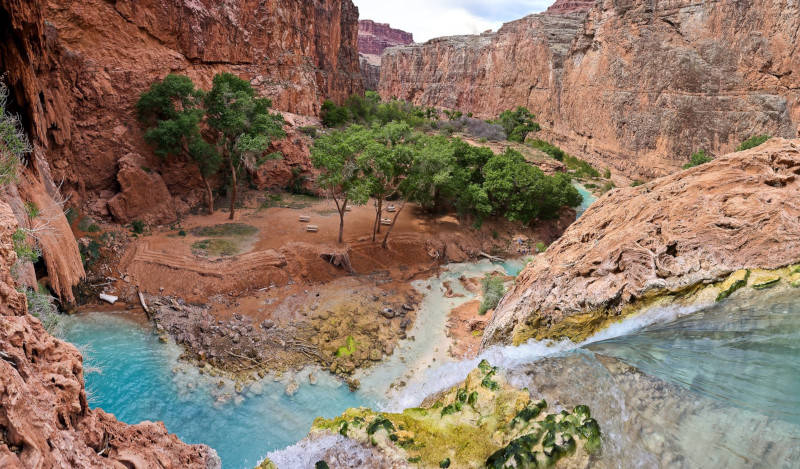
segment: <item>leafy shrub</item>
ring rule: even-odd
[[[91,240],[87,245],[80,244],[79,247],[81,257],[85,268],[90,268],[94,266],[100,258],[101,256],[100,250],[102,246],[97,240]]]
[[[640,180],[635,180],[631,183],[631,187],[637,187],[642,185],[646,183],[645,182]]]
[[[21,123],[19,116],[10,114],[8,110],[8,100],[10,92],[4,81],[4,75],[0,75],[0,187],[17,181],[18,168],[25,160],[26,155],[33,150]]]
[[[603,194],[615,188],[616,187],[614,183],[610,181],[604,184],[600,190],[601,194]]]
[[[688,169],[694,167],[713,161],[713,158],[705,152],[706,151],[702,149],[696,152],[691,155],[690,162],[683,166],[683,169]]]
[[[131,224],[131,228],[133,233],[136,234],[140,234],[144,233],[145,225],[144,221],[140,220],[133,220]]]
[[[565,153],[563,161],[566,163],[568,169],[574,172],[575,176],[583,178],[596,178],[600,177],[600,173],[587,162],[578,158],[572,156]]]
[[[29,314],[39,319],[47,332],[58,338],[63,337],[63,328],[60,320],[60,316],[53,297],[47,293],[47,288],[40,284],[37,291],[30,289],[25,289],[25,292]]]
[[[768,135],[757,135],[759,136],[754,136],[744,141],[737,147],[735,151],[738,152],[748,150],[756,147],[761,145],[767,141],[772,137]]]
[[[299,128],[300,132],[314,139],[317,135],[317,131],[318,131],[317,127],[313,126],[305,126]]]
[[[505,293],[504,283],[502,277],[496,276],[488,272],[482,281],[483,300],[478,311],[480,315],[485,315],[488,311],[496,308]]]
[[[611,172],[609,167],[606,167],[605,171],[604,169],[603,177],[606,179],[610,179],[611,177]]]
[[[27,214],[30,219],[34,219],[38,217],[40,213],[40,210],[35,202],[26,202],[25,205],[25,210]]]
[[[321,117],[323,124],[327,127],[338,127],[342,126],[351,120],[351,115],[346,107],[339,106],[330,100],[325,100],[321,108]]]
[[[12,236],[12,241],[14,248],[14,250],[17,255],[18,260],[22,261],[26,261],[34,263],[38,260],[40,254],[32,245],[28,243],[28,232],[23,229],[17,229]]]
[[[559,161],[564,161],[565,152],[561,149],[554,145],[539,139],[535,139],[527,143],[531,147],[537,149],[547,154],[553,158]]]
[[[541,242],[537,242],[536,245],[536,249],[538,253],[543,253],[547,250],[548,246],[545,243]]]

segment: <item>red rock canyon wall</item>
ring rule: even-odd
[[[421,105],[459,109],[492,118],[505,109],[524,104],[536,113],[544,127],[543,136],[602,168],[609,165],[613,173],[646,179],[668,174],[686,162],[691,153],[701,148],[716,154],[725,154],[749,136],[763,133],[794,138],[800,119],[800,56],[797,52],[800,5],[779,0],[710,0],[701,2],[689,0],[599,0],[585,18],[574,9],[584,10],[590,2],[562,1],[551,7],[550,13],[571,12],[567,15],[540,14],[507,24],[499,32],[475,36],[436,39],[422,45],[390,48],[383,56],[380,92],[385,98],[394,95]]]

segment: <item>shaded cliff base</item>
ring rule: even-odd
[[[637,187],[612,190],[600,199],[541,256],[537,257],[521,274],[516,285],[500,304],[487,329],[483,347],[496,343],[522,343],[531,338],[548,339],[568,338],[579,341],[611,323],[647,308],[721,300],[738,287],[765,288],[775,285],[798,284],[795,266],[800,260],[800,204],[796,196],[800,187],[800,140],[773,139],[766,144],[748,151],[732,154],[695,168]]]

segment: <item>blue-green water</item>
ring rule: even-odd
[[[747,301],[730,301],[665,324],[653,326],[639,333],[606,340],[586,347],[592,352],[612,356],[650,375],[682,387],[697,394],[731,406],[781,419],[800,426],[800,295],[794,291],[770,296],[768,302],[760,296]]]
[[[590,205],[594,203],[597,199],[589,190],[579,183],[573,180],[572,185],[578,190],[581,195],[583,199],[582,203],[577,207],[575,207],[578,219],[587,209]]]
[[[607,436],[599,467],[800,467],[800,305],[796,291],[736,297],[701,312],[663,310],[656,314],[628,319],[580,345],[531,343],[487,350],[482,357],[519,375],[516,382],[556,403],[579,399],[591,406]],[[127,423],[162,419],[168,429],[189,443],[207,443],[219,452],[225,468],[251,468],[266,454],[303,439],[316,416],[334,417],[348,407],[364,405],[393,410],[415,405],[427,394],[460,381],[477,361],[442,363],[443,311],[466,299],[446,299],[440,293],[442,281],[477,275],[494,267],[488,262],[473,266],[457,267],[428,283],[433,287],[420,309],[418,340],[403,344],[393,359],[362,379],[363,389],[355,394],[323,373],[315,372],[320,383],[310,386],[306,372],[296,374],[301,390],[291,398],[284,394],[285,382],[261,382],[262,389],[247,389],[237,404],[231,382],[218,389],[218,381],[176,361],[180,351],[176,345],[160,343],[150,330],[123,314],[97,313],[70,318],[66,325],[67,338],[77,344],[91,344],[88,362],[101,366],[102,374],[87,373],[87,387],[95,394],[91,405],[102,407]],[[403,378],[415,383],[390,399],[383,393],[404,371],[404,367],[416,369],[416,378]],[[608,360],[636,367],[641,375],[608,364]],[[512,263],[505,267],[512,273],[520,267]]]
[[[351,393],[346,386],[322,373],[317,373],[318,385],[309,386],[308,373],[298,374],[299,390],[292,398],[285,394],[285,382],[263,381],[260,397],[252,394],[238,405],[224,394],[237,395],[229,382],[219,389],[217,379],[201,375],[192,367],[179,365],[177,357],[180,352],[177,346],[160,343],[157,337],[126,314],[93,313],[71,318],[66,323],[66,337],[75,344],[90,344],[91,348],[85,359],[90,365],[101,367],[102,373],[87,373],[86,386],[91,394],[91,407],[100,407],[127,423],[133,424],[144,420],[164,421],[166,428],[188,443],[204,443],[216,449],[226,468],[252,468],[270,451],[292,444],[304,437],[317,416],[335,417],[349,407],[374,404],[363,395]]]

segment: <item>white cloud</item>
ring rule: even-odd
[[[496,30],[505,22],[521,18],[529,14],[545,10],[555,0],[406,0],[393,2],[385,0],[352,0],[359,7],[361,19],[369,19],[383,23],[389,23],[392,27],[413,33],[415,41],[423,42],[435,37],[464,34],[477,34],[489,29]]]

